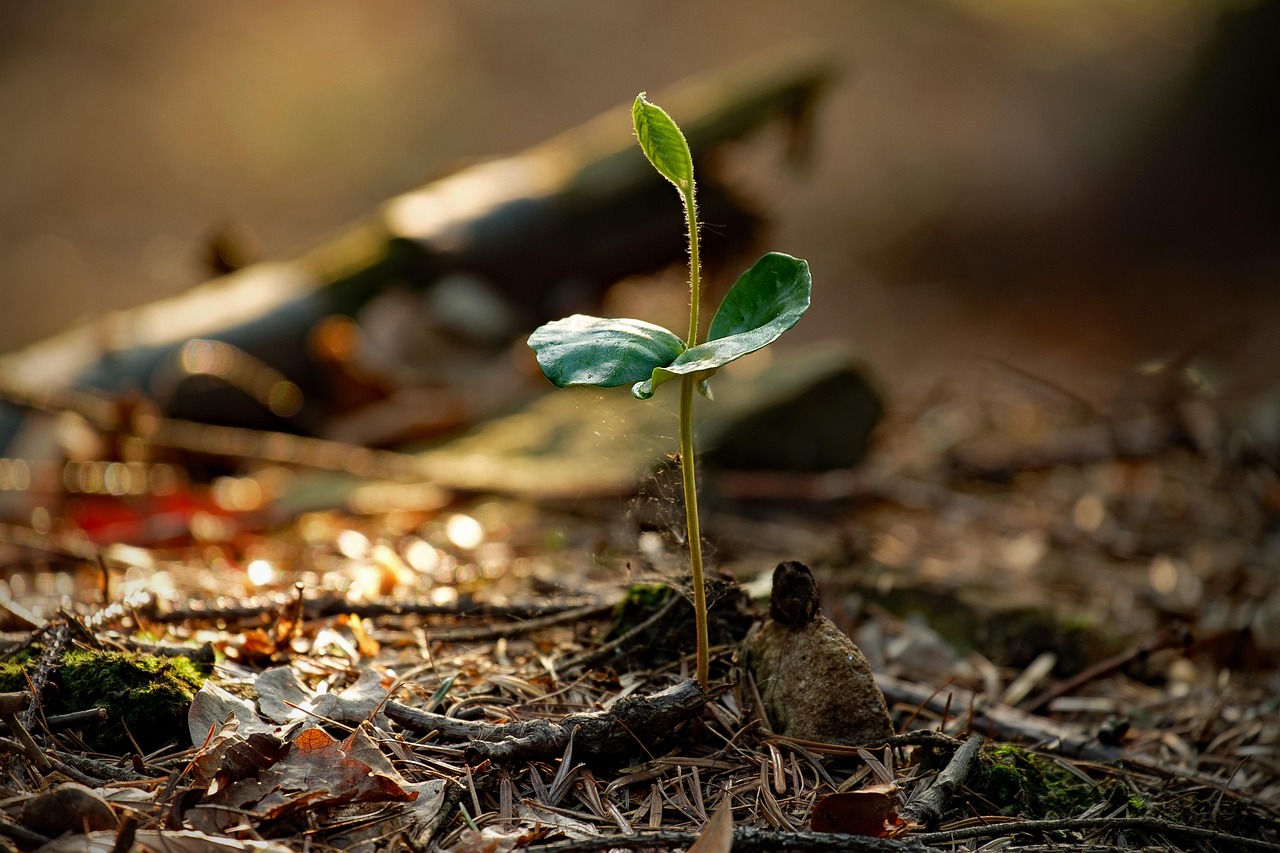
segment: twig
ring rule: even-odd
[[[523,620],[519,622],[489,625],[468,626],[431,631],[427,631],[427,638],[432,641],[451,642],[462,642],[513,637],[544,628],[587,619],[609,612],[615,606],[615,602],[603,602]]]
[[[1036,713],[1046,706],[1053,700],[1077,690],[1084,685],[1109,674],[1135,661],[1144,660],[1156,651],[1176,645],[1184,643],[1186,638],[1186,629],[1180,625],[1165,629],[1146,641],[1084,670],[1071,678],[1040,694],[1022,709],[1029,713]]]
[[[577,754],[588,760],[607,758],[622,752],[635,743],[661,739],[675,730],[677,726],[700,713],[709,696],[693,680],[686,680],[650,696],[636,695],[619,698],[609,710],[569,715],[558,721],[540,719],[499,724],[474,723],[420,711],[396,702],[387,702],[385,709],[388,717],[407,728],[422,732],[438,731],[443,736],[469,740],[467,752],[475,760],[489,759],[501,763],[559,757],[573,735]]]
[[[1160,819],[1147,817],[1127,817],[1123,818],[1071,818],[1065,819],[1012,821],[916,835],[911,838],[925,844],[948,844],[964,840],[1027,833],[1133,829],[1147,832],[1195,838],[1230,845],[1230,849],[1249,849],[1280,853],[1280,844],[1205,828],[1169,822]]]
[[[1077,728],[1016,709],[998,705],[979,709],[977,697],[969,690],[953,686],[946,689],[947,697],[939,696],[930,688],[877,673],[875,681],[890,701],[924,705],[940,713],[947,703],[947,698],[954,694],[955,703],[963,704],[974,703],[975,711],[970,730],[982,730],[1001,740],[1023,740],[1035,743],[1042,750],[1060,755],[1105,763],[1117,761],[1127,756],[1123,750],[1100,743],[1089,734]]]
[[[607,657],[622,646],[651,627],[669,613],[674,606],[682,600],[682,596],[673,593],[664,605],[643,621],[614,639],[598,647],[582,653],[562,663],[559,668],[566,670],[579,666],[589,666]]]
[[[10,839],[15,842],[24,850],[34,850],[51,843],[52,839],[48,837],[17,824],[11,823],[7,820],[0,820],[0,835]]]
[[[584,607],[581,603],[494,605],[474,602],[450,605],[394,600],[351,602],[342,597],[330,596],[304,600],[304,617],[310,619],[345,614],[366,618],[411,615],[434,616],[500,616],[525,619],[560,613]],[[246,619],[264,619],[274,616],[282,605],[280,600],[260,600],[213,607],[183,608],[161,611],[155,608],[144,610],[143,615],[150,621],[164,624],[211,621],[232,621]]]
[[[877,838],[834,833],[788,832],[747,827],[738,827],[734,829],[732,850],[736,853],[780,853],[787,850],[802,853],[910,853],[927,853],[927,847],[913,839]],[[592,853],[614,849],[643,850],[689,848],[700,836],[698,832],[678,831],[660,831],[625,835],[608,835],[541,846],[531,845],[525,849],[539,853]]]
[[[96,760],[85,756],[60,751],[55,754],[56,758],[87,775],[102,781],[114,781],[118,782],[154,780],[158,777],[152,777],[129,770],[104,761]],[[95,786],[102,783],[98,781]]]
[[[85,726],[108,720],[108,710],[103,707],[96,707],[78,711],[45,717],[43,727],[46,731],[57,732],[81,728]]]
[[[64,621],[48,632],[44,647],[36,665],[30,672],[28,677],[32,700],[17,718],[23,727],[29,730],[33,724],[40,705],[40,697],[52,673],[56,668],[63,649],[69,638],[71,629],[68,622]]]
[[[931,785],[917,787],[902,810],[903,817],[916,820],[926,826],[933,826],[940,822],[945,805],[961,786],[973,768],[984,741],[982,736],[973,734],[953,755],[946,767],[941,771]]]
[[[95,788],[100,786],[103,780],[85,773],[55,756],[45,754],[46,758],[53,769],[66,776],[72,780],[88,787]]]

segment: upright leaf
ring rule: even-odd
[[[794,325],[810,306],[811,278],[807,262],[781,253],[768,253],[741,276],[726,295],[710,325],[708,342],[684,350],[668,364],[656,366],[649,377],[633,386],[632,394],[642,400],[651,397],[658,386],[677,376],[695,375],[704,382],[729,362],[769,345]]]
[[[683,193],[691,192],[693,184],[693,166],[691,152],[683,134],[672,118],[661,108],[647,100],[646,93],[642,92],[636,98],[633,105],[633,123],[638,141],[647,158],[657,171],[671,182]]]
[[[712,319],[708,332],[708,342],[735,337],[752,336],[752,351],[771,342],[793,326],[808,309],[811,296],[811,276],[807,262],[779,252],[772,252],[764,255],[749,269],[743,273],[725,296]]]

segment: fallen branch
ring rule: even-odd
[[[466,626],[443,629],[432,629],[427,632],[427,639],[431,641],[452,642],[463,642],[515,637],[537,630],[596,617],[611,611],[617,603],[611,601],[587,605],[582,607],[552,613],[511,623],[486,625]]]
[[[665,604],[646,619],[612,640],[596,648],[588,650],[563,662],[560,666],[564,671],[579,666],[591,666],[611,655],[616,650],[642,634],[663,618],[683,599],[681,595],[672,595]]]
[[[1100,743],[1091,733],[1047,718],[1037,716],[1003,705],[983,706],[983,700],[969,690],[952,686],[942,691],[876,673],[876,681],[890,703],[901,703],[929,709],[942,715],[950,708],[975,708],[970,730],[982,732],[996,739],[1030,742],[1043,751],[1066,757],[1108,763],[1127,757],[1124,750]]]
[[[338,596],[305,598],[303,615],[306,620],[339,615],[351,615],[363,618],[406,615],[500,617],[528,620],[597,606],[605,610],[613,607],[613,602],[595,604],[582,602],[497,605],[468,601],[445,605],[421,601],[408,601],[388,599],[354,602]],[[218,605],[161,610],[154,601],[140,612],[148,621],[167,624],[214,621],[230,622],[240,620],[265,619],[273,617],[282,605],[280,598]]]
[[[735,853],[781,853],[786,850],[801,853],[825,853],[829,851],[844,853],[926,853],[927,847],[913,839],[902,840],[831,833],[788,832],[747,827],[739,827],[734,829],[732,849]],[[696,832],[661,831],[624,835],[610,835],[538,846],[532,845],[525,849],[541,853],[592,853],[614,849],[643,850],[689,848],[701,835]]]
[[[985,739],[979,735],[970,735],[969,739],[955,752],[947,765],[938,775],[931,785],[917,787],[900,813],[904,818],[916,821],[925,826],[934,826],[940,821],[946,804],[962,785],[972,770]]]
[[[970,839],[1009,836],[1014,834],[1129,829],[1164,835],[1198,839],[1228,845],[1228,849],[1246,849],[1278,852],[1280,844],[1210,829],[1165,821],[1157,818],[1139,817],[1121,818],[1079,818],[1013,821],[916,835],[912,839],[927,844],[949,844]]]
[[[1133,662],[1145,660],[1156,651],[1179,645],[1186,645],[1188,640],[1186,627],[1174,626],[1164,630],[1140,644],[1084,670],[1073,677],[1043,692],[1023,708],[1027,713],[1035,713],[1046,707],[1055,699],[1073,692],[1085,685],[1112,673]]]
[[[444,737],[471,741],[466,748],[468,759],[510,763],[559,757],[573,736],[575,753],[588,761],[611,758],[638,744],[645,746],[664,740],[681,724],[700,714],[708,696],[693,680],[686,680],[650,696],[633,695],[618,699],[609,710],[569,715],[558,721],[541,719],[497,724],[476,723],[418,710],[396,702],[388,702],[385,707],[387,716],[404,727],[419,732],[437,732]]]

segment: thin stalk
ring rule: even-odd
[[[681,377],[680,414],[680,456],[694,601],[696,641],[696,675],[698,683],[705,689],[709,683],[709,637],[706,594],[701,545],[700,520],[698,506],[692,412],[696,379],[688,375]],[[699,332],[700,282],[699,240],[694,189],[691,183],[682,193],[688,226],[690,277],[690,325],[686,343],[689,348],[697,345]]]
[[[694,599],[696,642],[696,673],[698,682],[705,690],[709,680],[709,639],[706,595],[701,548],[701,540],[695,471],[692,422],[692,409],[695,380],[687,376],[681,378],[680,437],[681,466]]]
[[[699,316],[700,304],[700,273],[699,240],[697,221],[697,213],[694,188],[692,184],[687,190],[681,193],[683,199],[688,227],[688,233],[691,299],[690,304],[690,322],[686,345],[692,347],[698,344],[700,320]]]

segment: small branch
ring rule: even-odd
[[[927,844],[949,844],[970,839],[1006,836],[1022,833],[1067,832],[1132,829],[1150,833],[1199,839],[1227,845],[1229,849],[1248,849],[1280,853],[1280,844],[1205,828],[1169,822],[1155,818],[1141,817],[1124,818],[1072,818],[1056,820],[1031,820],[1007,822],[915,835],[912,839]]]
[[[983,708],[977,696],[964,688],[950,686],[942,691],[876,673],[876,682],[891,703],[901,702],[930,709],[939,714],[944,713],[949,699],[954,706],[977,708],[970,728],[1001,740],[1021,740],[1036,744],[1044,751],[1064,756],[1106,763],[1114,762],[1126,757],[1124,750],[1102,744],[1089,734],[1077,728],[1006,706],[996,705]]]
[[[682,596],[674,592],[667,602],[653,614],[618,637],[598,647],[582,653],[560,664],[561,670],[568,670],[578,666],[589,666],[605,658],[619,648],[646,631],[669,613],[672,608],[682,600]]]
[[[442,736],[468,740],[467,752],[471,758],[505,763],[557,757],[562,754],[570,736],[574,737],[575,753],[588,760],[608,758],[620,753],[639,742],[646,745],[669,736],[678,725],[700,714],[708,696],[696,682],[687,680],[649,696],[634,695],[621,698],[608,710],[570,715],[556,722],[543,719],[496,724],[474,723],[417,710],[396,702],[388,702],[385,707],[388,717],[409,729],[421,732],[438,731]]]
[[[340,597],[327,596],[304,600],[304,618],[312,619],[345,614],[366,618],[412,615],[431,616],[475,616],[531,619],[596,606],[607,609],[613,606],[613,602],[594,604],[530,604],[500,605],[469,603],[449,605],[391,600],[352,602]],[[153,608],[142,613],[150,621],[165,624],[221,620],[262,619],[273,617],[282,605],[280,600],[244,602],[218,607],[184,608],[163,611]]]
[[[1144,660],[1156,651],[1180,644],[1186,644],[1186,629],[1180,626],[1174,626],[1164,630],[1140,644],[1084,670],[1073,677],[1040,694],[1022,709],[1029,713],[1035,713],[1046,707],[1052,700],[1074,692],[1084,685],[1103,677],[1135,661]]]
[[[931,785],[917,787],[902,810],[903,817],[913,819],[926,826],[934,826],[940,821],[946,804],[962,785],[974,766],[984,741],[982,736],[974,734],[955,752],[947,765],[938,775]]]
[[[85,756],[59,751],[53,757],[58,760],[88,776],[100,781],[95,782],[95,787],[106,781],[123,782],[153,780],[157,778],[135,772],[105,761],[96,760]]]
[[[511,623],[488,625],[469,626],[427,631],[427,639],[432,641],[453,642],[463,642],[514,637],[545,628],[597,617],[611,611],[615,607],[615,602],[603,602],[572,609],[548,614]]]
[[[40,698],[50,677],[60,661],[63,649],[70,637],[71,630],[68,622],[63,621],[47,633],[45,644],[36,666],[32,668],[28,677],[32,700],[17,717],[23,728],[30,729],[34,723],[40,704]]]
[[[732,850],[736,853],[782,853],[787,850],[796,853],[927,853],[927,848],[913,839],[901,840],[830,833],[788,832],[747,827],[738,827],[734,829]],[[646,850],[688,848],[701,836],[698,832],[661,831],[626,835],[611,835],[525,848],[536,853],[596,853],[613,849]]]

